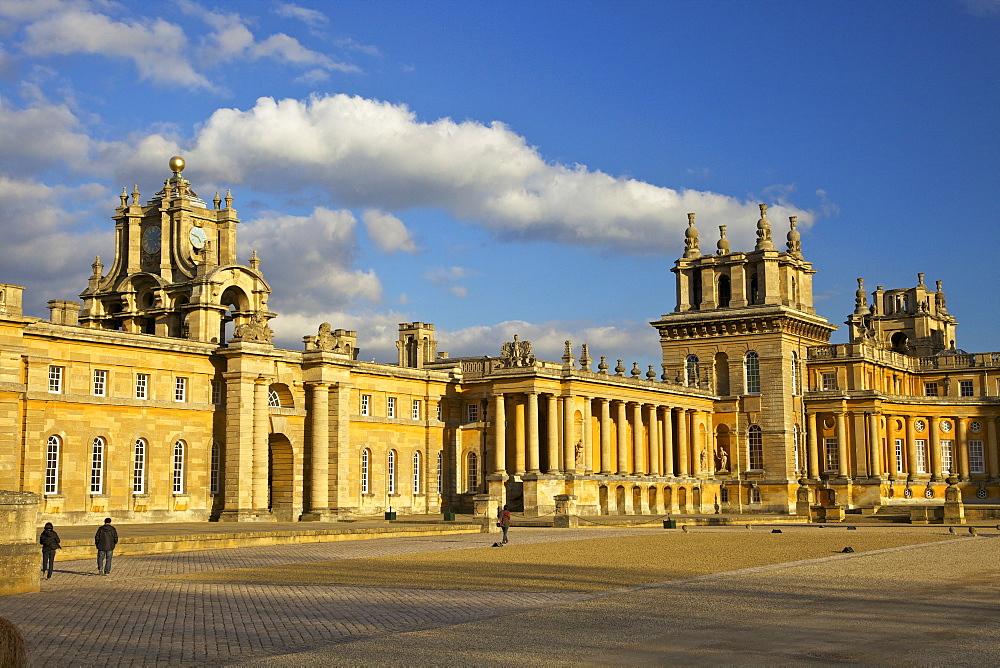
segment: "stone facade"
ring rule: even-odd
[[[22,316],[20,286],[0,284],[0,488],[39,494],[39,521],[95,524],[108,514],[120,521],[226,521],[333,520],[397,511],[406,513],[473,512],[487,499],[533,515],[573,515],[747,512],[806,513],[812,507],[873,512],[883,506],[941,506],[979,503],[978,510],[951,508],[952,516],[988,515],[1000,499],[997,421],[1000,414],[1000,353],[968,354],[954,348],[956,322],[947,312],[941,286],[876,291],[870,305],[861,280],[848,344],[828,345],[834,326],[814,312],[811,263],[804,260],[794,218],[783,250],[776,250],[763,204],[754,251],[733,252],[722,227],[715,254],[702,255],[693,213],[676,266],[677,305],[653,323],[663,348],[661,369],[592,359],[586,343],[577,350],[568,340],[560,362],[537,360],[530,343],[516,337],[495,354],[454,359],[439,351],[432,323],[400,323],[397,364],[359,362],[356,332],[321,323],[299,351],[278,349],[271,342],[269,288],[256,251],[245,266],[235,258],[237,219],[231,195],[204,203],[183,177],[184,161],[175,157],[163,189],[143,204],[136,187],[115,211],[116,255],[108,270],[98,257],[80,303],[53,299],[49,321]]]

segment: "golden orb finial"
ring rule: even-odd
[[[181,172],[185,167],[185,161],[182,157],[178,156],[173,156],[169,161],[168,165],[171,170],[176,174]]]

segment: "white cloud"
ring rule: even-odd
[[[368,235],[381,251],[388,253],[393,253],[397,251],[404,251],[410,253],[415,253],[417,249],[409,231],[401,220],[386,212],[373,209],[367,209],[361,215]]]
[[[278,15],[287,18],[293,18],[301,21],[312,28],[318,28],[326,25],[329,21],[328,17],[321,12],[299,6],[293,3],[280,3],[274,8],[274,12]]]
[[[0,163],[20,174],[29,174],[52,169],[68,168],[72,171],[85,171],[94,145],[78,118],[66,104],[54,105],[43,100],[22,109],[12,108],[7,101],[0,99],[0,136],[4,137],[0,145]]]
[[[436,287],[446,290],[457,297],[464,297],[468,296],[468,289],[457,283],[475,274],[475,272],[462,267],[453,266],[451,267],[437,267],[429,269],[422,277]]]

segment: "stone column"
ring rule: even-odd
[[[269,434],[268,379],[262,376],[255,379],[254,392],[254,415],[253,428],[254,432],[253,453],[253,480],[252,484],[253,496],[253,509],[266,511],[268,507],[268,469],[269,457],[268,438]]]
[[[515,466],[514,475],[522,475],[525,471],[525,401],[519,398],[515,400],[514,409],[515,426],[514,429],[514,468]]]
[[[673,429],[674,419],[673,420],[674,409],[670,407],[665,407],[663,413],[662,432],[663,474],[669,476],[676,476],[674,456]]]
[[[588,474],[593,474],[593,441],[592,418],[592,405],[590,396],[582,396],[583,404],[583,437],[584,459],[584,472]]]
[[[838,451],[839,467],[838,477],[844,479],[851,479],[848,455],[847,438],[846,415],[845,411],[839,411],[836,416],[836,434]]]
[[[648,442],[649,464],[649,474],[652,476],[660,476],[660,443],[659,435],[660,425],[657,405],[647,405],[648,419]]]
[[[931,472],[931,480],[935,482],[943,481],[942,472],[942,455],[939,432],[940,421],[938,417],[929,417],[928,422]]]
[[[572,396],[566,396],[562,398],[563,408],[563,431],[564,435],[563,440],[563,467],[566,473],[572,473],[577,469],[574,436],[574,404]]]
[[[986,430],[986,438],[984,452],[986,457],[987,469],[991,478],[996,480],[1000,475],[1000,452],[998,452],[997,429],[997,419],[992,417],[988,417],[983,420]]]
[[[820,476],[820,457],[818,437],[818,424],[817,413],[813,412],[807,413],[808,445],[808,474],[810,479],[815,480],[819,480]]]
[[[502,393],[493,394],[493,402],[494,456],[494,468],[493,473],[499,475],[506,474],[506,425],[505,398]]]
[[[626,405],[624,401],[618,401],[616,414],[617,452],[617,462],[616,473],[619,475],[628,475],[627,457],[628,453],[627,447],[627,426]]]
[[[311,449],[311,483],[310,508],[311,514],[318,514],[329,508],[329,385],[325,383],[316,383],[311,385],[311,397],[312,401],[310,415],[312,426],[310,443]]]
[[[913,416],[904,416],[905,426],[905,441],[906,461],[907,479],[911,481],[915,479],[917,468],[917,462],[915,430],[915,421]]]
[[[645,450],[644,445],[642,411],[642,405],[636,401],[633,405],[633,462],[632,471],[633,475],[644,475],[646,471],[644,452]]]
[[[547,473],[552,474],[558,473],[561,469],[560,463],[559,430],[559,398],[552,393],[547,396],[547,450],[548,466]]]
[[[601,467],[600,474],[607,475],[611,475],[610,424],[610,408],[609,404],[610,400],[605,398],[600,398],[600,436],[600,459]]]
[[[967,426],[967,421],[964,417],[959,417],[954,420],[956,431],[954,446],[955,455],[957,459],[958,474],[961,481],[967,481],[970,477],[970,471],[968,451]]]
[[[690,476],[691,472],[689,465],[689,421],[686,409],[678,409],[677,418],[677,461],[676,468],[678,476]]]
[[[540,444],[539,433],[538,404],[538,394],[535,392],[526,393],[527,407],[527,452],[526,467],[528,472],[533,473],[539,473]]]
[[[879,421],[880,417],[880,413],[870,413],[869,418],[868,430],[869,432],[869,452],[870,462],[869,477],[879,477],[883,473],[881,459],[881,433]]]

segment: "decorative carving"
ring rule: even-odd
[[[536,359],[532,352],[530,341],[520,341],[519,336],[515,334],[513,342],[506,342],[502,345],[499,366],[503,368],[529,367],[534,365]]]
[[[250,316],[250,321],[239,325],[235,328],[233,340],[238,341],[242,341],[266,343],[270,343],[273,336],[273,332],[267,324],[266,318],[260,312],[255,312]]]
[[[716,471],[719,473],[729,473],[729,457],[728,453],[724,447],[719,447],[716,452]]]
[[[685,247],[684,258],[692,259],[701,257],[699,242],[699,236],[698,231],[695,227],[695,213],[688,213],[689,226],[685,232]]]
[[[802,258],[801,249],[801,235],[797,230],[797,216],[789,216],[790,230],[786,237],[787,241],[786,244],[787,252],[791,255],[800,259]]]
[[[580,365],[581,370],[591,371],[590,366],[592,362],[591,358],[589,354],[589,348],[588,344],[584,343],[581,348]]]
[[[771,238],[771,233],[770,222],[767,217],[767,204],[759,204],[761,216],[757,223],[757,242],[754,250],[775,250]]]

